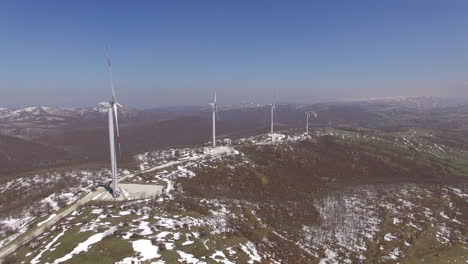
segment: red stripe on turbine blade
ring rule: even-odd
[[[120,136],[117,137],[117,141],[120,145]]]

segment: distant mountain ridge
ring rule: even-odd
[[[396,106],[418,110],[439,109],[456,107],[468,105],[468,100],[461,98],[448,98],[428,96],[423,96],[419,97],[405,97],[383,98],[373,98],[356,100],[348,101],[352,103],[377,104],[385,104],[389,105]]]
[[[79,129],[86,129],[103,128],[107,127],[107,110],[98,108],[69,108],[43,107],[31,107],[12,109],[4,108],[0,108],[0,135],[4,135],[16,137],[24,139],[40,137],[47,135],[52,135],[59,134],[65,131],[69,131]],[[119,109],[119,122],[124,126],[129,123],[135,123],[149,121],[160,120],[160,114],[152,112],[127,108]]]
[[[464,112],[468,111],[468,101],[463,99],[424,96],[417,97],[375,98],[349,101],[333,102],[328,102],[309,104],[279,103],[276,111],[279,118],[284,117],[283,121],[296,119],[303,120],[300,112],[309,111],[315,111],[329,121],[333,121],[334,118],[322,114],[332,111],[341,111],[350,107],[355,111],[364,111],[368,113],[373,113],[385,111],[400,112],[415,112],[434,111]],[[100,123],[107,118],[107,110],[98,108],[64,108],[39,106],[13,109],[7,108],[0,108],[0,133],[12,135],[20,127],[22,131],[26,128],[31,129],[61,127],[71,127],[82,124],[97,123],[105,127],[105,122]],[[122,123],[144,121],[154,121],[176,119],[185,116],[205,117],[211,109],[208,105],[196,105],[192,106],[165,107],[141,110],[126,108],[119,111],[119,118]],[[269,114],[269,104],[251,103],[238,104],[240,105],[224,104],[219,104],[220,118],[226,121],[235,121],[256,120],[265,121]],[[346,115],[338,114],[341,116],[346,119]]]
[[[322,127],[339,127],[373,129],[389,131],[405,131],[409,128],[440,131],[451,130],[463,131],[468,128],[464,120],[468,120],[468,105],[462,100],[455,100],[433,97],[411,97],[406,98],[390,98],[340,102],[327,102],[308,104],[291,104],[279,103],[276,108],[275,117],[275,131],[304,131],[306,123],[305,112],[314,111],[318,116],[309,119],[309,125],[312,130]],[[26,107],[13,109],[0,108],[0,144],[5,144],[0,150],[0,156],[27,157],[29,152],[34,153],[28,161],[29,166],[41,166],[48,160],[56,161],[58,156],[66,156],[70,159],[93,158],[107,158],[108,131],[106,110],[95,108]],[[123,151],[127,153],[139,153],[162,147],[179,145],[202,144],[209,141],[211,136],[212,115],[207,105],[173,107],[139,110],[126,108],[118,112]],[[220,104],[217,122],[217,132],[219,138],[227,137],[232,138],[268,133],[270,129],[270,104],[247,103],[238,105],[226,105]],[[10,164],[9,159],[5,160],[10,169],[20,168],[24,163]],[[1,149],[7,153],[1,154]]]
[[[67,121],[71,119],[91,120],[102,119],[107,112],[105,109],[95,108],[66,108],[46,107],[42,106],[40,107],[30,107],[13,109],[5,108],[0,108],[0,121],[7,122],[32,121]],[[143,111],[126,108],[121,111],[122,115],[122,118],[131,118],[139,115]]]

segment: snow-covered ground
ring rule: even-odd
[[[79,243],[65,255],[49,262],[58,263],[91,249],[105,237],[111,235],[128,242],[133,251],[133,255],[123,257],[117,263],[140,263],[144,261],[155,263],[166,263],[169,252],[176,252],[178,261],[185,263],[240,263],[260,263],[267,260],[273,263],[288,263],[274,258],[275,244],[267,239],[263,241],[230,240],[234,231],[229,224],[230,219],[240,218],[245,221],[244,216],[235,213],[238,208],[253,208],[252,212],[255,216],[256,205],[238,201],[230,202],[213,199],[203,199],[199,201],[200,206],[209,209],[205,215],[188,215],[182,210],[168,212],[160,207],[172,200],[168,194],[162,201],[136,201],[118,205],[84,207],[62,222],[54,235],[43,237],[38,255],[34,257],[35,261],[42,261],[40,252],[60,246],[60,237],[68,235],[75,224],[80,227],[80,232],[94,232],[83,242]],[[397,260],[405,256],[415,242],[414,238],[425,232],[432,225],[438,230],[437,237],[441,244],[456,243],[468,246],[459,230],[462,226],[452,220],[463,222],[458,208],[448,209],[458,193],[450,188],[441,189],[444,199],[439,212],[431,215],[434,219],[429,222],[425,207],[420,205],[429,197],[436,194],[432,191],[417,185],[407,185],[381,189],[368,186],[347,190],[342,193],[329,196],[315,202],[315,206],[321,214],[321,225],[303,225],[302,230],[302,238],[296,241],[282,230],[275,231],[274,235],[297,246],[307,255],[321,263],[353,263],[357,260],[365,262],[370,240],[380,244],[381,260]],[[202,249],[203,255],[195,254],[193,250],[197,248]],[[411,233],[414,237],[412,243],[408,242],[410,238],[404,236]],[[75,220],[86,216],[88,220],[84,222]],[[257,217],[258,225],[265,226],[261,219]],[[422,230],[414,229],[414,225],[420,226]],[[388,222],[383,222],[384,218],[393,219]],[[118,224],[111,224],[117,220]],[[386,212],[383,216],[382,210]]]
[[[426,187],[417,185],[379,187],[375,186],[365,186],[351,189],[346,192],[327,197],[316,202],[315,206],[319,211],[322,219],[320,226],[303,226],[304,238],[296,243],[302,247],[312,256],[318,257],[320,251],[325,250],[327,256],[322,259],[323,263],[353,263],[353,257],[364,261],[369,244],[368,240],[382,243],[380,248],[383,253],[388,252],[382,259],[398,259],[404,256],[404,252],[412,246],[407,240],[424,234],[429,228],[437,227],[436,239],[442,244],[457,243],[468,246],[460,230],[463,221],[459,208],[451,207],[451,214],[454,218],[450,218],[441,213],[439,217],[434,217],[426,211],[433,212],[442,208],[450,208],[450,205],[457,193],[448,188],[441,189],[442,197],[440,207],[430,209],[421,205],[427,203],[427,199],[431,199],[440,195],[438,191],[431,190]],[[391,224],[382,222],[386,218],[393,219]],[[398,241],[397,246],[391,243],[384,242]],[[382,233],[382,229],[395,231]],[[468,200],[464,200],[465,205]]]
[[[22,177],[7,182],[0,186],[0,194],[7,192],[11,192],[19,194],[25,193],[26,195],[40,192],[46,194],[51,193],[42,199],[28,202],[25,207],[21,209],[21,213],[5,217],[0,220],[0,247],[7,244],[23,233],[27,231],[35,220],[41,217],[43,218],[38,225],[50,220],[52,215],[62,208],[73,203],[83,196],[89,193],[101,183],[107,183],[110,175],[109,170],[105,169],[99,170],[82,170],[37,174],[31,177]],[[119,173],[125,175],[129,174],[129,171],[124,170]]]
[[[169,149],[145,153],[135,156],[140,163],[139,168],[146,171],[128,178],[128,182],[164,184],[164,193],[159,198],[128,202],[84,206],[55,226],[53,231],[39,238],[33,254],[27,256],[35,262],[61,263],[86,252],[91,253],[98,243],[107,243],[105,237],[118,238],[132,252],[119,258],[117,263],[169,263],[175,259],[182,263],[289,263],[278,253],[278,239],[295,247],[298,253],[319,263],[363,263],[368,257],[367,253],[375,244],[379,261],[394,261],[405,257],[421,236],[430,230],[434,230],[434,238],[438,246],[462,245],[465,249],[468,245],[462,231],[466,223],[460,208],[468,203],[468,194],[465,187],[445,186],[438,188],[414,184],[389,185],[381,186],[370,185],[350,187],[314,200],[313,205],[321,220],[317,223],[303,223],[294,234],[280,228],[270,226],[256,213],[261,205],[243,200],[186,197],[180,181],[197,177],[196,169],[217,166],[219,161],[229,168],[246,165],[255,165],[239,151],[231,151],[218,155],[213,155],[200,148]],[[315,136],[332,135],[344,139],[363,140],[354,133],[338,132],[331,129],[324,131],[317,130],[315,135],[296,135],[286,134],[274,143],[281,146],[307,139],[313,141]],[[45,259],[43,252],[61,247],[61,240],[73,233],[91,232],[83,242],[78,243],[64,255],[54,259]],[[67,202],[72,202],[80,194],[89,190],[90,186],[84,183],[74,191],[50,194],[38,203],[55,212],[59,207],[57,200],[61,197]],[[269,230],[267,235],[255,240],[239,231],[234,223],[248,223],[255,229]],[[266,145],[272,143],[267,134],[237,141],[233,144]],[[393,142],[402,148],[417,141],[397,140],[371,136],[364,140]],[[444,147],[411,145],[436,155],[446,151]],[[21,224],[35,219],[5,219],[4,225],[14,225],[21,231]],[[28,183],[12,181],[7,188],[28,188]],[[44,215],[39,224],[48,220]],[[185,203],[184,198],[190,199],[191,203]]]

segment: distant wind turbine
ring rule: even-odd
[[[98,105],[102,108],[108,108],[109,135],[110,151],[111,163],[112,181],[111,185],[112,191],[112,195],[115,199],[119,196],[117,184],[117,161],[116,157],[114,131],[118,132],[117,133],[117,141],[119,148],[119,154],[121,149],[120,146],[120,141],[118,119],[118,108],[123,108],[123,106],[117,102],[116,98],[111,66],[110,58],[107,52],[107,59],[109,80],[112,92],[112,102],[102,102]],[[113,125],[115,120],[115,126]]]
[[[272,140],[273,139],[274,127],[274,119],[276,108],[276,104],[278,100],[278,91],[276,90],[275,100],[274,101],[272,105],[271,103],[271,128],[270,132],[272,136]]]
[[[217,100],[216,91],[214,94],[214,102],[209,104],[212,108],[212,141],[213,139],[212,146],[215,147],[216,147],[216,119],[218,108],[217,104]]]
[[[310,115],[311,113],[314,114],[314,117],[317,118],[317,114],[315,112],[307,112],[305,113],[306,115],[306,134],[310,133],[309,132],[309,121]]]
[[[271,105],[271,132],[272,136],[274,132],[274,113],[276,108],[276,104],[274,103],[272,104]]]

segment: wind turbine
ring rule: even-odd
[[[310,133],[309,132],[309,121],[310,115],[311,113],[314,114],[314,117],[317,118],[317,114],[315,112],[305,112],[306,116],[306,134]]]
[[[278,90],[276,90],[275,100],[274,101],[271,105],[271,127],[270,134],[271,132],[272,141],[274,141],[274,134],[273,136],[274,130],[274,117],[276,109],[276,104],[278,100]]]
[[[276,104],[274,103],[272,104],[271,105],[271,132],[270,132],[272,135],[273,137],[274,129],[274,113],[276,109]]]
[[[102,102],[98,105],[102,108],[108,108],[109,138],[110,151],[111,163],[112,181],[111,185],[112,191],[112,196],[116,199],[119,195],[117,184],[117,163],[115,147],[116,142],[115,141],[114,130],[117,134],[117,141],[119,148],[119,154],[120,152],[120,141],[118,119],[118,108],[123,108],[123,106],[117,102],[115,92],[110,59],[107,52],[107,59],[109,80],[112,92],[112,102]],[[115,125],[113,124],[115,120]]]
[[[214,102],[209,104],[212,108],[212,140],[213,140],[212,144],[213,148],[216,147],[216,119],[218,108],[217,104],[217,100],[216,91],[214,94]]]

